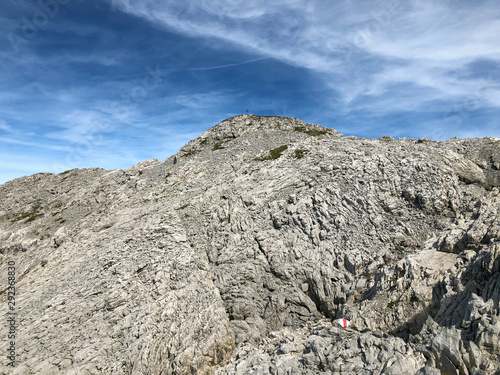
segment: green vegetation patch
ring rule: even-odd
[[[217,143],[213,146],[212,151],[223,149],[225,148],[220,144],[222,143]]]
[[[395,140],[392,136],[386,135],[387,136],[383,136],[379,138],[379,140],[384,142],[389,143],[393,141],[395,141]]]
[[[39,212],[33,212],[35,213],[31,213],[24,222],[27,223],[32,222],[39,218],[40,217],[44,216],[44,214]]]
[[[304,149],[296,149],[294,152],[294,153],[293,157],[297,159],[302,159],[304,156],[308,151]]]
[[[181,156],[181,157],[185,157],[194,155],[198,153],[198,151],[196,150],[191,150],[187,152],[186,152],[182,155]]]
[[[387,306],[389,308],[393,309],[396,304],[396,301],[392,301],[388,303]]]
[[[279,147],[271,150],[270,149],[269,154],[270,155],[259,158],[252,159],[255,161],[259,161],[274,160],[279,158],[282,154],[288,147],[287,145],[283,145]]]
[[[293,131],[300,132],[307,134],[311,136],[318,136],[325,135],[330,133],[329,130],[325,129],[326,130],[309,129],[302,127],[295,127]]]
[[[24,223],[28,223],[32,222],[41,217],[44,216],[44,213],[40,211],[41,206],[39,205],[41,204],[37,204],[29,211],[15,216],[9,221],[23,221]]]

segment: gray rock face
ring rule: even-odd
[[[72,170],[58,175],[41,174],[14,180],[0,186],[0,271],[6,281],[9,262],[16,262],[16,367],[9,367],[6,359],[0,363],[0,372],[20,374],[338,374],[494,374],[500,367],[500,169],[500,140],[491,138],[443,141],[395,139],[386,136],[378,140],[344,137],[336,131],[295,119],[246,115],[229,118],[192,141],[166,161],[148,160],[126,170]],[[8,297],[6,283],[0,287],[0,304],[7,307]],[[333,320],[347,318],[352,324],[344,329]],[[0,337],[7,337],[9,326],[1,324]],[[9,342],[0,342],[1,353],[7,353]],[[1,311],[7,322],[7,309]]]

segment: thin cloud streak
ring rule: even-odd
[[[13,139],[2,137],[0,137],[0,142],[1,142],[20,145],[34,147],[38,149],[43,148],[41,149],[46,149],[56,151],[70,152],[72,151],[71,147],[65,146],[60,146],[40,143],[38,142],[31,142]]]
[[[234,67],[249,64],[255,62],[265,60],[270,58],[266,57],[262,57],[260,58],[253,59],[246,61],[237,63],[220,65],[211,67],[207,67],[191,68],[185,69],[183,70],[192,71],[206,71],[210,70],[221,69],[230,67]]]
[[[8,133],[15,134],[19,133],[4,121],[5,120],[0,120],[0,130],[2,130]]]

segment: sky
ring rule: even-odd
[[[496,0],[251,0],[2,0],[0,7],[0,182],[39,172],[59,173],[67,169],[97,167],[109,169],[126,168],[151,157],[163,161],[190,140],[227,118],[246,113],[294,117],[335,129],[346,135],[377,138],[386,135],[411,138],[425,137],[440,140],[456,137],[500,137],[500,3]]]

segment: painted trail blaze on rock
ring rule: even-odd
[[[345,319],[346,318],[341,318],[334,321],[339,324],[341,326],[345,328],[349,326],[351,323],[350,321]]]

